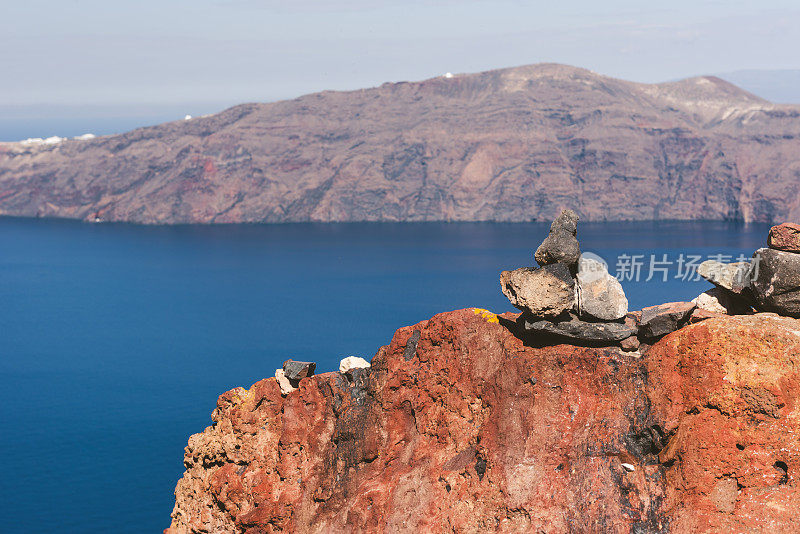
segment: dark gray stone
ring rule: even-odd
[[[750,287],[757,305],[760,310],[773,312],[794,317],[800,317],[800,254],[763,248],[756,251],[754,255],[754,269],[755,279]]]
[[[514,307],[538,317],[555,317],[568,310],[573,308],[575,301],[574,281],[567,266],[562,263],[558,263],[537,268],[521,268],[511,271],[503,271],[500,277],[501,289]]]
[[[708,260],[700,264],[697,269],[697,273],[702,277],[717,286],[736,294],[743,294],[751,284],[751,277],[752,262],[723,263],[715,260]]]
[[[695,309],[696,305],[691,302],[674,302],[643,308],[641,312],[641,317],[639,321],[639,332],[641,337],[648,338],[656,338],[665,335],[678,329],[687,323],[692,311]]]
[[[409,361],[416,355],[416,351],[417,347],[421,334],[420,330],[414,330],[407,343],[403,354],[404,360]]]
[[[288,359],[283,364],[283,370],[286,377],[287,378],[292,381],[297,381],[307,377],[313,376],[316,367],[316,363],[312,362],[294,361],[296,360]]]
[[[574,270],[580,257],[580,249],[577,237],[577,223],[579,219],[576,213],[571,210],[563,210],[551,225],[549,234],[535,252],[535,259],[539,265],[544,266],[559,263],[563,263]]]
[[[568,320],[554,322],[526,317],[522,319],[522,327],[525,333],[545,333],[569,339],[591,342],[616,342],[636,334],[636,328],[627,324],[613,322],[601,323],[586,322],[573,317]]]

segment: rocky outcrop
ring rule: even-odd
[[[446,313],[397,331],[389,345],[378,350],[370,366],[349,378],[340,373],[325,373],[300,380],[298,390],[283,396],[274,378],[222,394],[212,415],[213,425],[190,438],[184,457],[186,472],[176,487],[176,503],[167,533],[368,532],[599,532],[638,533],[795,532],[800,503],[797,475],[800,464],[800,335],[800,321],[771,314],[713,317],[666,335],[640,355],[614,347],[532,346],[514,334],[515,314],[497,316],[485,310],[469,309]]]
[[[796,532],[800,501],[797,479],[800,445],[797,431],[800,409],[796,401],[800,382],[797,359],[800,340],[798,320],[762,313],[750,316],[722,317],[687,327],[655,344],[645,358],[650,380],[646,388],[651,416],[668,440],[658,452],[659,464],[664,467],[665,496],[661,506],[670,511],[670,532]]]
[[[324,92],[277,103],[240,105],[211,116],[182,120],[111,136],[46,144],[0,143],[0,214],[159,224],[314,221],[550,221],[564,208],[571,208],[584,220],[706,219],[760,221],[800,219],[800,107],[771,104],[712,76],[654,85],[627,82],[569,66],[543,64],[413,82],[388,83],[375,88],[347,92]]]

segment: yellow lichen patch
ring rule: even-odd
[[[498,323],[499,321],[497,315],[485,309],[473,308],[473,311],[475,314],[480,316],[490,323]]]
[[[236,394],[232,397],[231,402],[234,406],[240,404],[249,400],[253,393],[251,390],[246,389],[243,387],[237,387],[236,390],[237,390]]]

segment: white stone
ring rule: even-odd
[[[576,298],[576,308],[580,316],[587,315],[602,321],[614,321],[622,318],[628,313],[628,302],[619,280],[609,274],[602,258],[596,259],[588,254],[581,254],[579,262],[575,288]]]
[[[372,365],[364,359],[360,357],[352,356],[348,356],[340,361],[339,372],[345,374],[351,370],[357,368],[368,368]]]
[[[291,384],[289,380],[285,375],[283,369],[276,369],[275,376],[280,388],[282,395],[286,395],[297,389]]]
[[[692,302],[700,309],[712,312],[731,315],[746,314],[750,312],[750,306],[739,298],[720,288],[713,288],[695,297]]]
[[[623,463],[621,464],[624,469],[630,472],[636,471],[635,470],[635,466],[629,463]]]

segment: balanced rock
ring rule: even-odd
[[[576,307],[580,317],[586,316],[603,321],[614,321],[622,318],[628,313],[628,301],[619,281],[608,273],[607,268],[603,262],[582,255],[579,260],[576,284]]]
[[[725,263],[714,260],[707,260],[699,265],[696,272],[702,277],[717,286],[737,294],[742,294],[750,286],[752,263],[748,262]]]
[[[769,248],[787,252],[800,253],[800,224],[792,223],[786,223],[771,227],[768,237],[768,244]]]
[[[554,317],[573,308],[575,301],[574,281],[567,266],[561,262],[537,268],[521,268],[510,271],[503,271],[500,276],[501,288],[512,305],[537,317]]]
[[[354,356],[349,356],[340,360],[339,372],[343,374],[348,374],[354,369],[370,368],[370,363],[363,358]]]
[[[639,324],[639,332],[642,337],[647,338],[657,338],[677,330],[685,324],[696,305],[691,302],[674,302],[643,308]]]
[[[636,328],[622,323],[610,322],[587,322],[571,316],[569,320],[555,322],[527,317],[523,315],[520,319],[522,330],[527,333],[540,333],[549,334],[569,339],[593,342],[617,342],[636,334]]]
[[[750,305],[743,299],[738,297],[732,293],[719,287],[715,287],[699,295],[691,301],[700,309],[720,314],[734,315],[747,314],[752,311]]]
[[[577,238],[577,223],[579,219],[578,215],[572,210],[563,210],[559,216],[551,223],[549,234],[535,252],[535,258],[538,264],[542,266],[559,263],[563,263],[572,268],[575,267],[580,257],[580,250]]]
[[[782,315],[800,317],[800,254],[763,248],[756,251],[754,258],[754,268],[755,278],[752,283],[751,289],[758,308],[767,311],[776,312]]]
[[[296,360],[288,359],[283,364],[283,370],[286,378],[292,381],[297,381],[314,375],[316,363],[312,362],[294,361]]]

